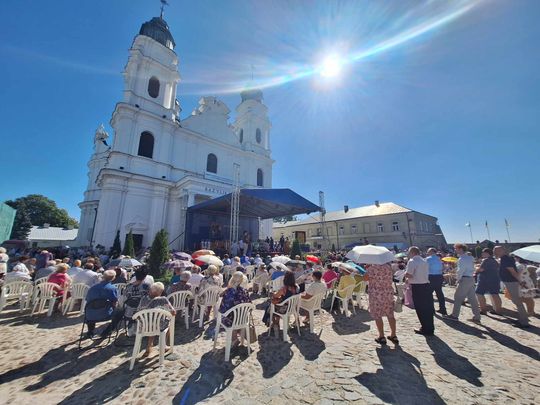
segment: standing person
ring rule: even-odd
[[[500,259],[499,268],[499,273],[501,281],[503,282],[511,298],[512,302],[516,305],[518,313],[518,319],[515,326],[521,328],[529,328],[529,320],[522,300],[520,296],[520,277],[516,267],[515,260],[507,254],[504,247],[500,246],[496,246],[494,249],[495,256]]]
[[[447,312],[445,304],[445,299],[444,294],[442,288],[444,279],[443,276],[443,264],[437,253],[436,249],[431,248],[427,250],[428,256],[426,260],[429,267],[429,280],[432,292],[436,294],[439,306],[438,312],[443,315],[447,315]]]
[[[460,312],[461,306],[464,302],[466,298],[471,306],[473,314],[472,322],[480,323],[481,317],[480,310],[476,296],[475,289],[474,270],[474,261],[473,257],[467,254],[467,247],[463,244],[459,244],[454,245],[454,249],[459,258],[457,264],[457,268],[458,268],[456,276],[457,280],[457,287],[454,294],[454,304],[452,314],[447,316],[447,319],[458,320]]]
[[[416,313],[421,325],[421,329],[415,329],[415,333],[426,336],[430,336],[434,335],[434,307],[433,296],[429,279],[429,267],[426,261],[420,255],[420,248],[413,246],[408,249],[408,255],[410,259],[407,264],[406,273],[404,277],[411,286],[412,290],[412,295]]]
[[[481,314],[487,314],[487,307],[485,295],[490,294],[493,309],[489,312],[493,314],[500,315],[502,312],[502,303],[499,295],[500,289],[499,264],[494,258],[490,249],[486,248],[482,250],[482,257],[483,259],[480,265],[476,270],[477,276],[477,280],[476,295],[480,306]]]
[[[528,315],[531,316],[535,316],[535,303],[534,299],[536,296],[536,291],[534,283],[530,275],[526,265],[521,257],[515,256],[516,265],[520,278],[520,296],[523,302],[526,306]]]
[[[388,263],[380,265],[373,264],[366,266],[367,273],[369,280],[369,311],[371,316],[375,321],[379,336],[374,341],[384,346],[387,343],[384,332],[383,317],[387,317],[391,332],[387,339],[398,345],[399,341],[396,335],[396,320],[394,316],[394,300],[393,275],[392,266]]]

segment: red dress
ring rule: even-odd
[[[69,281],[69,276],[65,273],[59,273],[55,272],[49,276],[48,281],[49,282],[57,284],[60,288],[55,288],[56,293],[58,297],[63,295],[63,291],[65,286],[66,286]]]
[[[393,317],[394,311],[393,271],[389,264],[384,264],[382,265],[370,265],[367,270],[367,274],[369,277],[369,288],[368,292],[369,302],[369,312],[373,319],[379,319],[385,316],[388,317]]]

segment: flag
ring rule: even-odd
[[[504,222],[505,220],[505,225],[507,228],[511,226],[510,225],[507,219],[505,217]]]
[[[471,227],[471,226],[470,222],[468,222],[464,225],[467,227]]]

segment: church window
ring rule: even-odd
[[[257,172],[257,186],[263,187],[262,186],[264,185],[263,171],[260,169],[258,169]]]
[[[143,157],[152,158],[153,156],[154,143],[154,139],[153,135],[149,132],[145,131],[146,132],[141,133],[139,143],[138,151],[138,155]]]
[[[240,129],[239,135],[239,139],[240,143],[243,143],[243,129]]]
[[[153,98],[157,98],[159,94],[160,87],[160,83],[158,79],[154,76],[150,78],[148,85],[148,94]]]
[[[256,142],[260,144],[262,139],[261,131],[258,127],[256,130]]]
[[[216,155],[211,153],[207,157],[207,162],[206,171],[212,173],[217,173],[217,163],[218,163]]]

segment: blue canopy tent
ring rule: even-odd
[[[319,207],[296,193],[289,189],[241,189],[239,201],[239,234],[246,232],[251,233],[251,240],[256,241],[259,237],[259,220],[309,213],[319,211]],[[197,249],[203,240],[214,242],[219,241],[225,243],[229,237],[232,193],[189,207],[187,211],[186,239],[188,249]]]

